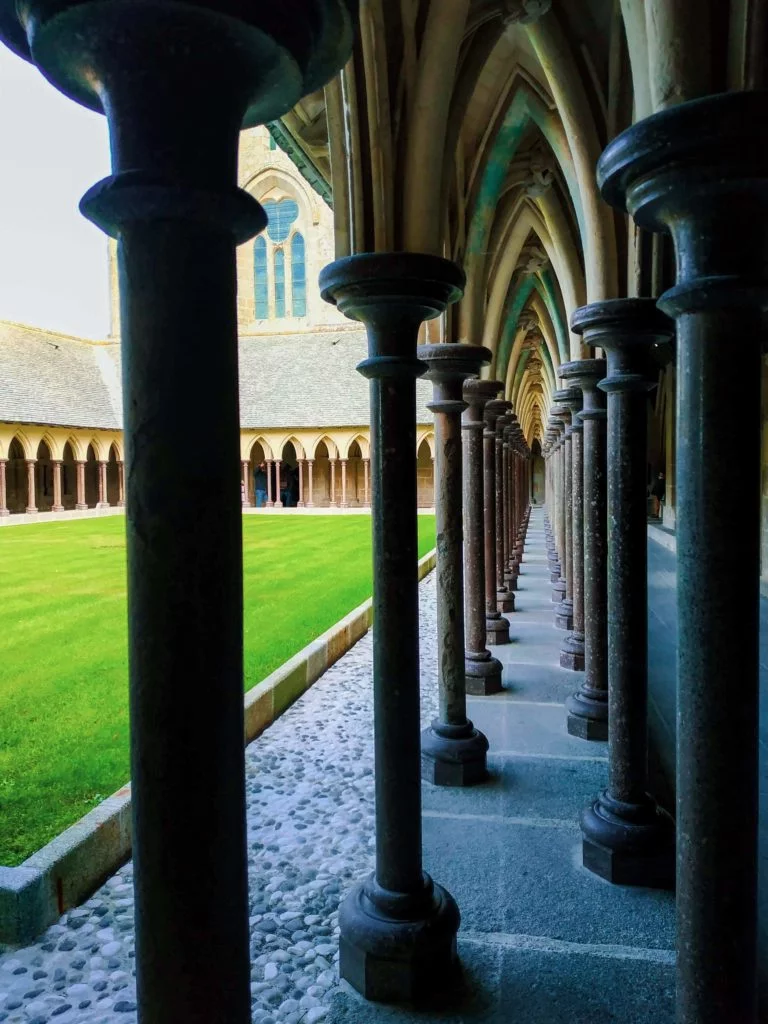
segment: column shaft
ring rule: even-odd
[[[341,459],[341,507],[348,507],[347,492],[347,459]]]
[[[304,464],[305,460],[302,458],[298,458],[298,476],[299,490],[297,507],[304,507],[305,504],[304,499]]]
[[[274,504],[274,508],[283,508],[281,481],[281,473],[282,459],[274,459],[274,466],[275,491]]]
[[[308,498],[307,507],[314,507],[314,482],[313,477],[314,459],[308,459]]]
[[[62,497],[62,479],[61,475],[62,471],[62,463],[59,459],[52,462],[53,478],[53,498],[52,511],[58,512],[63,510]]]
[[[329,459],[330,469],[330,499],[329,503],[331,507],[336,507],[337,504],[336,499],[336,457]]]
[[[6,471],[7,459],[3,458],[0,458],[0,516],[4,516],[10,514],[7,505],[7,486]]]
[[[88,507],[85,498],[85,461],[76,461],[76,486],[77,490],[76,499],[76,509],[85,511]]]
[[[38,509],[36,505],[36,482],[35,478],[36,460],[26,460],[27,474],[27,485],[28,489],[26,513],[36,513]]]
[[[502,616],[497,607],[497,557],[496,474],[496,421],[506,410],[507,404],[500,400],[493,400],[485,406],[485,425],[483,435],[483,501],[484,523],[484,579],[487,641],[492,644],[503,644],[509,642],[509,621]]]

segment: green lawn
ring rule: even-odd
[[[0,528],[0,865],[16,865],[128,780],[128,739],[124,519],[115,517]],[[248,516],[244,518],[245,681],[249,689],[371,594],[370,523],[368,516]],[[422,555],[434,546],[434,517],[419,516],[419,550]]]

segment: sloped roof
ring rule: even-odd
[[[369,383],[354,369],[367,353],[365,332],[354,330],[287,335],[240,337],[240,406],[242,427],[255,429],[329,426],[363,426],[369,423]],[[122,429],[119,342],[97,343],[15,324],[0,323],[0,421],[117,429]],[[430,423],[433,416],[425,406],[431,395],[431,384],[417,381],[417,422]]]

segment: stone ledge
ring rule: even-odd
[[[18,945],[27,944],[57,920],[67,910],[83,902],[131,856],[131,810],[130,783],[108,798],[17,867],[0,867],[0,942]],[[372,622],[372,602],[369,598],[245,694],[245,742],[251,742],[273,722],[369,630]],[[434,549],[419,560],[418,579],[422,579],[436,567],[436,553]]]

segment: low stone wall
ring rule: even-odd
[[[0,942],[21,945],[28,943],[53,923],[68,909],[84,901],[131,856],[131,808],[130,785],[126,785],[17,867],[0,867]],[[372,600],[368,599],[245,694],[245,741],[250,742],[274,721],[369,630],[372,622]],[[436,565],[436,553],[434,549],[419,561],[419,579],[423,579]]]

